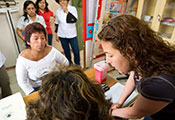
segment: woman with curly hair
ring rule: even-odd
[[[106,53],[106,62],[110,64],[121,73],[125,74],[130,72],[130,76],[125,85],[125,87],[117,103],[113,104],[110,111],[113,116],[118,116],[118,117],[134,119],[139,118],[146,116],[151,116],[151,118],[157,120],[166,119],[170,119],[174,118],[175,110],[175,46],[171,45],[158,36],[156,32],[150,29],[147,24],[135,17],[130,15],[121,15],[110,20],[108,24],[102,29],[98,35],[105,53]],[[137,99],[133,105],[129,107],[122,108],[123,103],[134,90],[136,88],[138,89],[139,95]]]
[[[27,119],[30,120],[57,120],[55,119],[62,120],[112,120],[112,118],[109,114],[109,110],[112,104],[110,101],[105,99],[104,92],[102,89],[100,84],[93,83],[93,82],[89,80],[82,70],[77,66],[69,66],[71,67],[67,67],[59,68],[59,71],[56,71],[49,74],[44,77],[43,80],[42,85],[39,91],[39,93],[40,99],[34,103],[30,103],[28,107],[27,108]]]

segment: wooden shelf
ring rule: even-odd
[[[143,20],[149,24],[153,30],[159,33],[161,33],[166,34],[164,35],[169,37],[165,38],[164,36],[161,35],[163,39],[168,41],[169,42],[173,44],[175,43],[175,22],[172,23],[168,22],[161,22],[161,19],[168,17],[173,18],[175,17],[175,8],[172,6],[175,2],[172,0],[154,0],[150,1],[144,0],[139,0],[138,6],[137,17],[141,19],[143,16]],[[144,16],[153,16],[152,21],[146,21],[144,20]]]

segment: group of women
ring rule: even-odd
[[[62,7],[57,10],[56,17],[56,21],[55,16],[53,12],[48,9],[48,4],[46,0],[36,0],[36,4],[32,1],[28,0],[24,2],[23,10],[24,14],[19,20],[17,24],[17,33],[24,42],[27,48],[21,52],[17,60],[16,67],[16,74],[18,83],[24,92],[28,95],[33,92],[38,90],[41,84],[41,77],[46,74],[50,72],[57,64],[64,64],[69,65],[73,64],[71,57],[69,45],[70,44],[72,48],[74,55],[74,63],[80,66],[80,60],[79,49],[78,45],[76,29],[75,25],[77,20],[77,12],[75,7],[68,5],[69,0],[56,0],[56,2]],[[65,56],[61,54],[58,50],[51,46],[52,44],[52,38],[53,36],[51,26],[51,20],[55,21],[56,26],[56,36],[60,38],[56,40],[60,39],[62,46],[64,50]],[[64,30],[61,28],[66,28]],[[52,16],[54,19],[51,19]]]
[[[130,76],[125,85],[125,87],[117,103],[111,104],[109,100],[106,100],[102,89],[98,86],[91,83],[81,70],[67,67],[70,63],[71,65],[70,56],[68,59],[58,51],[54,48],[47,45],[47,34],[43,22],[30,24],[25,28],[24,35],[24,41],[27,47],[18,57],[16,68],[17,79],[19,84],[26,94],[32,93],[40,88],[39,93],[40,97],[38,101],[29,105],[28,114],[29,115],[28,119],[44,120],[51,119],[72,120],[76,119],[83,120],[109,120],[113,119],[112,116],[116,117],[132,119],[137,119],[142,117],[149,116],[154,120],[174,119],[175,109],[175,46],[164,41],[156,32],[149,28],[147,24],[135,17],[130,15],[122,15],[111,19],[102,29],[98,35],[104,51],[106,55],[106,62],[111,65],[121,73],[125,74],[130,72]],[[56,24],[58,29],[57,34],[62,44],[67,44],[70,39],[68,39],[64,36],[69,36],[74,37],[77,33],[65,34],[65,30],[59,31],[60,29],[64,29],[64,26],[58,24],[65,18],[68,24],[74,24],[77,19],[74,13],[74,8],[68,5],[66,7],[67,0],[62,0],[63,2],[56,0],[61,5],[61,9],[57,10]],[[34,15],[33,9],[35,9],[33,2],[24,9],[27,14],[22,17],[21,20],[26,19],[31,22],[33,19],[43,21],[43,19]],[[132,106],[122,108],[122,105],[135,89],[137,89],[139,96]],[[57,63],[65,64],[65,72],[63,68],[56,72],[48,73],[53,70]],[[61,19],[58,14],[64,14]],[[20,27],[19,28],[19,35],[21,34]],[[65,24],[65,28],[70,26]],[[67,39],[67,43],[63,41]],[[43,11],[38,11],[39,13]],[[45,77],[41,79],[44,75]]]

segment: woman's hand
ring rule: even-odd
[[[58,35],[56,35],[56,41],[59,42],[60,42]]]
[[[112,104],[111,109],[120,108],[122,107],[122,104],[121,104],[117,102],[117,103]]]
[[[55,15],[53,15],[50,19],[50,24],[54,24],[55,22]]]
[[[111,108],[109,110],[109,114],[112,115],[112,111],[115,109],[123,107],[122,106],[122,104],[121,104],[117,102],[117,103],[112,104]]]
[[[68,12],[67,5],[65,4],[60,4],[61,8],[65,11],[64,12],[68,14],[69,10]]]

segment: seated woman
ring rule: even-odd
[[[59,71],[55,71],[43,77],[43,81],[41,87],[39,91],[40,98],[38,101],[32,102],[32,101],[28,103],[27,110],[27,119],[30,120],[84,120],[112,120],[112,118],[109,114],[109,110],[111,106],[111,104],[110,100],[105,100],[104,92],[103,91],[100,85],[101,84],[96,84],[89,80],[82,70],[77,66],[64,67],[63,65],[63,68],[59,68]]]
[[[20,55],[18,56],[16,66],[16,73],[17,81],[19,85],[26,94],[27,95],[37,90],[40,86],[42,81],[40,78],[45,75],[49,73],[55,66],[57,64],[62,64],[69,65],[67,58],[56,49],[53,47],[47,45],[47,34],[44,27],[39,23],[31,23],[33,24],[29,24],[25,29],[24,33],[25,37],[24,41],[26,45],[26,49],[22,51]]]
[[[23,40],[24,40],[24,37],[23,32],[25,28],[28,24],[30,24],[34,22],[38,22],[41,23],[46,29],[46,25],[43,17],[37,14],[36,13],[36,6],[33,1],[28,0],[24,2],[23,9],[24,13],[19,20],[17,24],[17,28],[16,31],[18,36]]]

